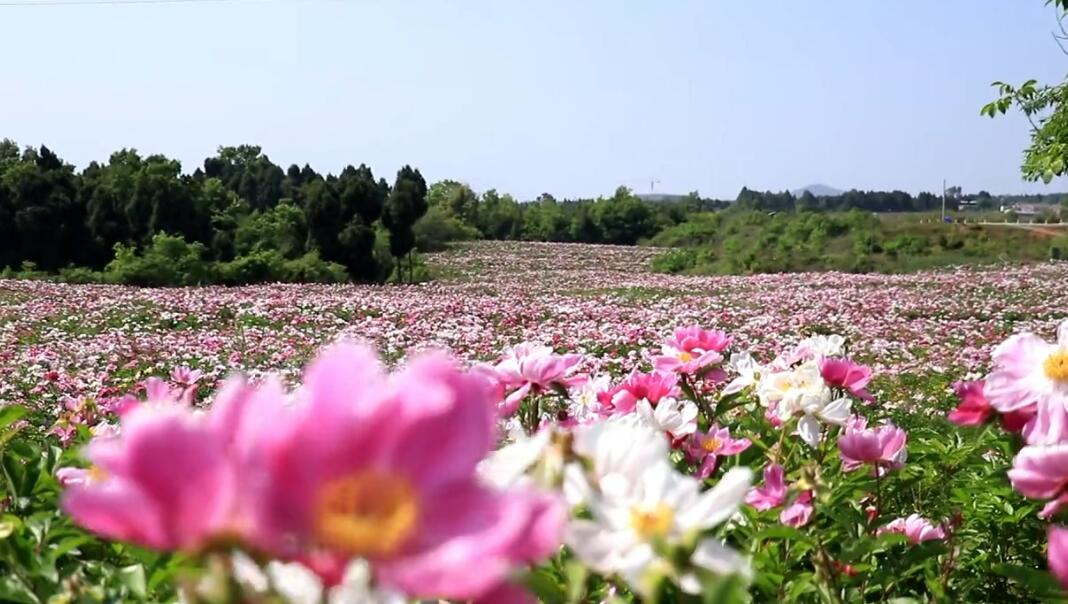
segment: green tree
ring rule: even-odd
[[[595,207],[595,219],[602,233],[604,242],[625,245],[633,245],[640,239],[652,236],[656,230],[649,206],[625,187],[619,187],[613,197],[598,203]]]
[[[406,165],[398,172],[396,180],[382,214],[383,225],[388,229],[391,255],[397,259],[408,257],[409,279],[414,278],[414,266],[412,262],[411,253],[415,246],[414,223],[426,213],[428,207],[427,198],[428,189],[424,179],[418,170]]]

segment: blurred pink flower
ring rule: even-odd
[[[323,550],[341,558],[362,557],[371,560],[375,575],[382,583],[411,595],[452,599],[474,599],[498,586],[514,566],[549,556],[559,546],[564,512],[556,499],[523,491],[497,492],[482,485],[475,472],[476,465],[496,444],[493,416],[484,379],[460,372],[442,353],[419,357],[398,374],[386,377],[371,349],[345,344],[326,349],[307,369],[301,401],[294,405],[245,405],[247,412],[261,417],[252,457],[265,470],[264,481],[250,496],[255,503],[256,537],[261,546],[282,556],[300,551]]]
[[[1048,549],[1047,558],[1050,571],[1065,589],[1068,589],[1068,529],[1058,526],[1050,526],[1048,533]]]
[[[203,372],[199,370],[194,370],[184,366],[173,368],[170,375],[171,380],[176,383],[183,386],[191,386],[196,384],[203,376]]]
[[[871,464],[876,472],[882,474],[892,469],[897,469],[903,466],[907,455],[906,445],[907,435],[905,431],[888,422],[873,428],[868,428],[866,419],[858,416],[848,423],[838,441],[843,471],[851,472],[866,464]]]
[[[745,502],[759,511],[766,511],[782,505],[786,499],[786,487],[784,479],[784,470],[782,466],[777,464],[770,464],[763,470],[764,486],[751,489],[745,498]]]
[[[870,402],[874,402],[874,397],[865,389],[872,378],[872,372],[870,368],[856,363],[848,359],[827,358],[820,361],[820,373],[829,386],[842,388],[858,398]]]
[[[779,519],[782,524],[796,528],[806,525],[809,521],[814,510],[814,507],[811,502],[813,495],[811,490],[807,490],[802,492],[793,503],[781,512]]]
[[[655,367],[659,371],[680,373],[690,375],[704,374],[711,366],[721,363],[724,358],[722,353],[730,343],[731,339],[725,332],[717,330],[706,330],[696,326],[677,328],[673,335],[662,344],[661,355],[653,359]]]
[[[123,417],[121,436],[94,440],[89,446],[88,457],[95,464],[97,479],[70,483],[62,498],[62,508],[81,526],[107,538],[126,541],[159,550],[196,550],[230,530],[236,497],[236,478],[224,445],[202,417],[193,416],[188,408],[170,405],[140,407]]]
[[[708,478],[717,466],[719,456],[736,455],[751,447],[751,441],[745,438],[737,439],[732,439],[728,427],[721,428],[717,425],[712,425],[707,433],[694,433],[687,442],[684,449],[690,460],[700,464],[695,475],[702,480]]]
[[[986,423],[996,413],[983,393],[984,381],[978,380],[974,381],[958,381],[953,386],[954,393],[960,401],[959,405],[948,414],[949,421],[959,426],[976,426]]]
[[[1029,446],[1022,449],[1013,460],[1013,467],[1007,473],[1014,489],[1027,497],[1035,499],[1061,499],[1068,487],[1068,444],[1045,446]],[[1058,505],[1042,512],[1047,516],[1057,511]]]
[[[913,514],[905,518],[898,518],[877,530],[878,535],[889,533],[897,533],[905,535],[913,545],[932,540],[943,540],[946,536],[944,528],[931,522],[917,514]]]

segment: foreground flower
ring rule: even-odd
[[[981,380],[956,382],[953,387],[954,392],[960,402],[958,406],[948,414],[947,419],[954,424],[961,426],[976,426],[984,424],[992,419],[999,412],[991,406],[984,393],[985,381]],[[1035,416],[1036,410],[1036,405],[1032,405],[1015,410],[1000,415],[1000,423],[1007,432],[1020,433]]]
[[[820,372],[827,384],[844,389],[857,398],[869,402],[873,402],[874,398],[866,389],[872,378],[872,372],[870,368],[856,363],[848,359],[826,358],[820,364]]]
[[[764,486],[752,489],[747,495],[745,502],[759,511],[766,511],[782,505],[786,499],[787,491],[785,483],[783,466],[776,464],[770,464],[763,470]]]
[[[1047,556],[1049,568],[1051,572],[1065,589],[1068,589],[1068,529],[1057,526],[1049,528],[1048,537],[1049,544]]]
[[[659,372],[647,373],[633,372],[623,382],[612,388],[601,392],[599,396],[603,412],[608,415],[617,415],[631,413],[635,410],[639,401],[646,401],[654,406],[666,398],[677,398],[681,392],[678,386],[678,378],[676,374]]]
[[[728,428],[721,428],[716,425],[712,425],[706,434],[695,433],[686,444],[685,451],[690,460],[700,465],[695,473],[697,477],[703,480],[709,477],[716,468],[720,456],[737,455],[750,447],[752,442],[747,439],[732,439]]]
[[[801,492],[794,502],[780,513],[779,519],[782,524],[796,528],[800,528],[808,523],[814,511],[814,507],[812,503],[813,495],[812,490]]]
[[[84,473],[66,472],[68,487],[62,498],[62,508],[81,526],[107,538],[135,543],[151,549],[197,551],[236,528],[237,478],[225,446],[203,416],[194,416],[187,407],[144,405],[123,416],[121,436],[94,440],[89,446],[87,455],[94,465],[93,471]]]
[[[877,534],[896,533],[904,535],[913,545],[932,540],[943,540],[946,536],[944,528],[934,524],[917,514],[913,514],[905,518],[898,518],[877,530]]]
[[[256,408],[248,411],[268,418],[255,455],[268,470],[266,483],[255,494],[258,536],[262,546],[277,553],[324,550],[342,558],[368,558],[381,584],[414,595],[454,599],[477,598],[501,582],[513,566],[545,557],[557,549],[563,511],[551,498],[519,491],[500,492],[481,486],[475,467],[494,445],[493,416],[482,379],[462,373],[443,355],[422,356],[400,373],[386,377],[370,349],[343,344],[327,350],[310,366],[304,379],[303,401],[291,407]]]
[[[906,444],[907,438],[905,431],[888,422],[873,428],[868,428],[866,418],[856,417],[848,424],[838,442],[843,471],[851,472],[866,464],[870,464],[880,476],[892,469],[897,469],[903,466],[907,456]]]
[[[692,401],[669,398],[660,400],[655,406],[647,400],[639,401],[635,411],[649,426],[659,431],[669,434],[674,442],[680,441],[693,434],[697,429],[698,407]]]
[[[711,367],[723,361],[722,353],[730,343],[730,337],[724,332],[717,330],[706,330],[696,326],[677,328],[673,334],[662,346],[661,355],[653,360],[658,371],[675,372],[690,375],[698,375],[707,372]]]
[[[1032,499],[1051,500],[1040,513],[1041,518],[1049,518],[1068,504],[1068,444],[1046,446],[1029,446],[1022,449],[1013,460],[1013,466],[1008,473],[1011,484],[1018,492]]]
[[[340,582],[332,587],[325,585],[316,572],[297,562],[271,561],[262,569],[246,556],[233,556],[232,562],[235,578],[245,591],[244,596],[270,596],[269,589],[273,590],[290,604],[403,604],[406,600],[401,594],[375,588],[372,583],[371,568],[365,561],[357,561],[349,564],[343,570]]]
[[[508,416],[513,414],[523,399],[529,394],[537,394],[557,386],[565,389],[581,383],[582,378],[572,375],[582,360],[581,355],[573,354],[560,355],[555,353],[551,347],[529,342],[517,345],[506,351],[502,359],[494,368],[501,383],[508,389],[513,389],[502,402],[501,415]]]
[[[1018,411],[1032,407],[1036,409],[1036,424],[1025,433],[1029,444],[1051,444],[1068,439],[1068,412],[1065,408],[1068,403],[1068,320],[1059,325],[1057,342],[1053,344],[1048,343],[1032,333],[1022,333],[1012,336],[995,349],[992,356],[995,367],[986,380],[984,392],[992,407],[1002,413]]]
[[[749,352],[738,353],[732,354],[727,365],[737,376],[723,388],[722,394],[726,396],[738,393],[748,388],[754,387],[759,382],[759,375],[762,369]]]

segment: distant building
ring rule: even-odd
[[[1006,213],[1012,212],[1019,216],[1037,216],[1045,210],[1051,209],[1050,207],[1033,204],[1020,204],[1018,203],[1007,206],[1003,205],[1001,207],[1001,212]]]

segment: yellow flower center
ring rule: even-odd
[[[87,481],[93,483],[101,483],[108,479],[109,476],[106,470],[96,465],[92,465],[88,468],[87,475]]]
[[[1049,356],[1045,361],[1043,367],[1046,375],[1052,380],[1060,382],[1068,382],[1068,348],[1060,347],[1058,351]]]
[[[702,448],[705,452],[710,453],[714,453],[720,449],[723,443],[718,439],[713,437],[705,439],[702,444]]]
[[[644,540],[649,540],[666,537],[670,532],[674,522],[674,510],[665,503],[660,503],[651,508],[633,507],[630,512],[630,519],[631,525],[636,534]]]
[[[683,362],[688,362],[692,361],[694,357],[690,352],[686,351],[680,351],[678,355],[678,359]]]
[[[415,530],[419,514],[418,500],[413,486],[402,477],[374,470],[368,470],[328,482],[319,492],[315,510],[315,526],[316,536],[322,545],[354,556],[369,557],[389,556],[403,546]]]

